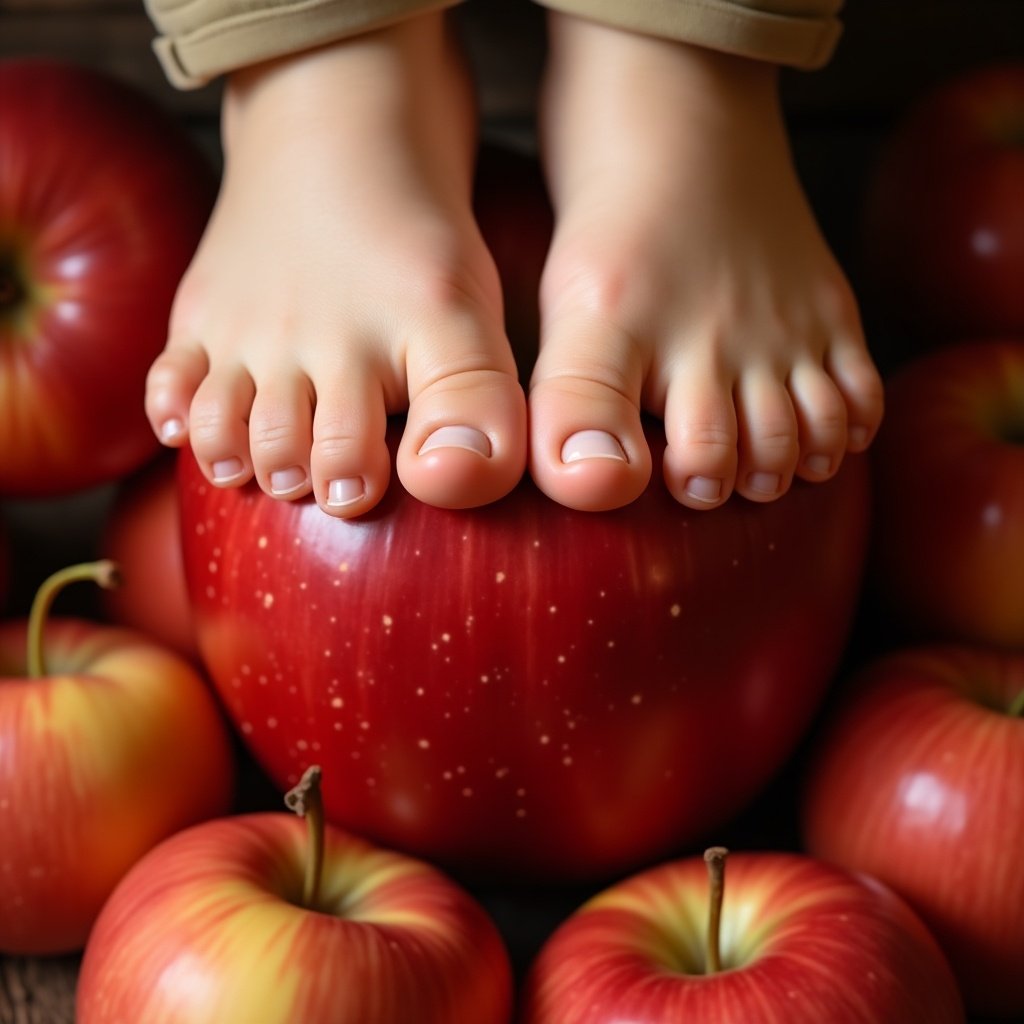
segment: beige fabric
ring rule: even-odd
[[[813,69],[823,66],[831,57],[842,31],[837,15],[844,0],[536,0],[545,7],[639,32],[696,44],[720,51],[802,69]]]
[[[416,13],[453,6],[463,0],[145,0],[150,15],[160,34],[153,46],[170,81],[181,88],[194,88],[227,71],[388,25]],[[836,15],[844,0],[536,0],[546,7],[635,31],[683,41],[778,64],[809,69],[822,66],[832,54],[842,29]]]
[[[454,6],[463,0],[145,0],[148,13],[161,34],[154,42],[154,49],[170,81],[180,89],[196,88],[223,73],[261,61],[290,54],[400,21],[412,14]]]

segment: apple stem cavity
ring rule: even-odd
[[[81,563],[60,570],[46,579],[38,589],[30,609],[27,634],[27,665],[29,677],[38,679],[47,675],[43,649],[43,633],[50,610],[57,595],[69,584],[82,581],[91,581],[106,589],[112,589],[120,584],[120,570],[116,563],[110,560],[102,560],[94,562]]]
[[[1008,711],[1009,716],[1019,718],[1024,716],[1024,689],[1022,689],[1010,703]]]
[[[323,862],[325,833],[324,813],[321,789],[321,766],[313,765],[306,769],[299,783],[285,794],[284,801],[288,808],[306,820],[308,841],[303,888],[302,905],[305,909],[314,910],[318,901]]]
[[[707,866],[709,883],[709,909],[706,942],[706,974],[712,974],[721,971],[720,938],[721,911],[724,895],[725,863],[729,852],[725,847],[716,846],[705,850],[704,859]]]

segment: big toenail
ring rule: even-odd
[[[610,459],[626,462],[627,458],[618,440],[611,434],[601,430],[589,429],[574,433],[564,442],[561,452],[561,461],[567,464],[588,459]]]
[[[286,469],[272,472],[269,477],[271,493],[278,496],[286,495],[299,489],[307,482],[307,473],[297,465]]]
[[[868,429],[862,426],[852,426],[849,430],[848,437],[851,446],[858,449],[866,445],[868,438]]]
[[[457,425],[451,425],[439,428],[432,433],[423,444],[419,451],[420,456],[438,448],[461,448],[475,453],[485,457],[491,457],[491,445],[487,436],[480,431],[472,427]]]
[[[814,454],[806,457],[804,461],[804,465],[807,470],[813,473],[822,475],[827,474],[831,471],[832,461],[829,456],[821,454]]]
[[[364,483],[361,477],[335,479],[329,482],[328,488],[327,505],[336,508],[350,505],[362,498],[365,492]]]
[[[244,470],[244,465],[241,459],[237,458],[229,458],[214,462],[211,467],[212,475],[215,482],[221,484],[230,482],[242,474]]]
[[[185,425],[182,419],[176,418],[170,418],[161,425],[159,433],[160,439],[164,444],[171,444],[183,436],[185,432]]]
[[[748,477],[748,487],[752,490],[764,494],[774,494],[778,492],[781,482],[781,478],[779,474],[764,472],[753,472]]]
[[[713,502],[719,500],[722,490],[722,480],[700,476],[693,476],[687,479],[685,489],[688,496],[697,500],[707,502]]]

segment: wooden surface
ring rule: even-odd
[[[1013,56],[1021,58],[1024,41],[1024,3],[1017,0],[850,0],[845,18],[847,31],[831,66],[815,74],[785,73],[783,85],[799,169],[826,233],[842,260],[851,252],[863,180],[882,136],[906,105],[930,85],[964,68]],[[209,146],[216,149],[219,85],[185,93],[168,86],[150,48],[153,31],[139,0],[0,0],[0,58],[39,55],[73,60],[104,69],[142,88],[178,115]],[[543,57],[542,12],[524,0],[480,0],[461,9],[459,14],[480,82],[485,133],[530,140],[537,76]],[[44,959],[0,957],[0,1024],[71,1024],[77,958]],[[501,928],[520,971],[541,940],[584,893],[553,894],[488,892],[478,894]],[[72,551],[48,549],[40,532],[56,521],[78,523],[65,545],[87,547],[89,523],[101,519],[108,495],[101,492],[86,497],[87,515],[62,503],[25,503],[2,510],[16,522],[14,532],[40,545],[46,556],[65,562]],[[785,777],[745,816],[745,836],[784,845],[787,822]]]

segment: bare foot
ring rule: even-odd
[[[443,15],[434,12],[336,44],[233,74],[226,90],[224,116],[225,180],[211,222],[175,300],[168,344],[150,372],[145,405],[155,432],[170,446],[190,443],[205,474],[216,486],[238,486],[254,476],[265,492],[286,501],[312,493],[325,512],[347,518],[370,510],[386,490],[391,466],[385,442],[386,415],[409,409],[396,467],[406,489],[426,503],[463,508],[495,500],[515,486],[525,466],[525,401],[504,330],[498,277],[470,212],[475,141],[475,112],[469,80]]]
[[[620,507],[637,497],[648,481],[652,463],[641,429],[641,408],[664,419],[667,443],[664,468],[667,485],[679,502],[696,509],[716,508],[735,490],[753,501],[770,501],[785,493],[794,476],[821,482],[835,473],[846,451],[861,451],[871,442],[882,413],[882,383],[866,349],[854,297],[816,225],[794,171],[778,102],[775,69],[762,64],[552,13],[550,61],[542,100],[544,158],[558,220],[543,278],[541,351],[531,385],[531,471],[543,490],[562,504],[583,509]]]

